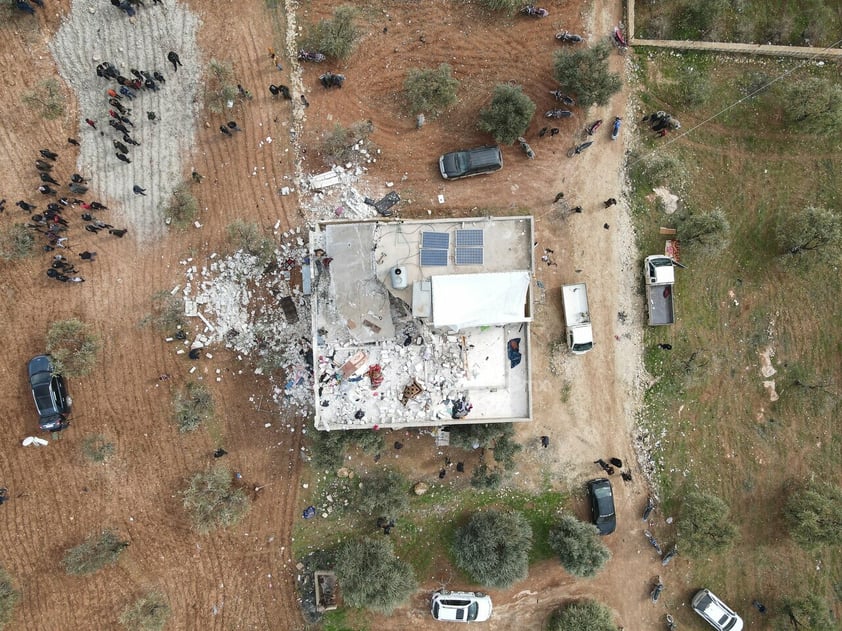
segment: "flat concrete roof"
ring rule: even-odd
[[[377,427],[439,426],[459,423],[531,421],[529,330],[532,312],[531,285],[523,305],[512,305],[521,314],[514,322],[455,330],[433,328],[431,281],[433,276],[524,271],[534,275],[532,217],[494,217],[474,219],[337,221],[317,223],[311,234],[312,313],[314,361],[315,424],[317,429],[360,429]],[[371,378],[370,366],[380,366],[380,373]],[[464,417],[459,410],[468,402],[470,410]],[[398,267],[401,273],[393,283],[393,271]]]

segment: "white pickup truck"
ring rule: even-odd
[[[593,335],[588,303],[587,289],[585,283],[562,285],[562,301],[565,319],[567,342],[572,354],[583,354],[593,349]]]
[[[675,323],[673,293],[673,288],[675,280],[675,264],[672,258],[662,255],[653,255],[646,258],[644,264],[644,270],[649,321],[650,326],[670,325]]]

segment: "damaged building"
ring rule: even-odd
[[[322,430],[451,425],[460,422],[474,423],[528,421],[532,418],[530,343],[530,323],[532,318],[533,226],[532,217],[491,217],[473,219],[336,221],[317,223],[310,237],[310,268],[314,363],[315,427]]]

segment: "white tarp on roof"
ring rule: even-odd
[[[530,320],[526,313],[526,297],[530,282],[529,271],[517,271],[515,272],[442,275],[431,277],[432,287],[433,323],[434,327],[448,327],[452,329],[505,324]]]

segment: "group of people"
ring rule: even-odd
[[[42,211],[38,205],[21,199],[14,204],[29,215],[29,222],[25,224],[27,228],[43,236],[46,242],[42,245],[44,252],[53,252],[59,249],[65,252],[73,252],[67,235],[73,217],[69,217],[69,211],[78,208],[82,210],[79,217],[85,224],[85,231],[93,233],[106,230],[113,236],[122,237],[127,233],[127,229],[118,229],[94,216],[91,211],[109,210],[107,206],[97,201],[88,202],[75,196],[88,193],[87,180],[81,174],[73,173],[66,185],[62,185],[53,170],[59,158],[58,154],[48,149],[40,149],[40,158],[36,159],[35,164],[41,184],[38,189],[42,195],[53,198]],[[46,274],[49,278],[61,282],[84,282],[74,264],[66,258],[64,254],[55,254]],[[86,250],[77,254],[82,261],[93,262],[96,257],[96,252]],[[66,196],[60,196],[60,190],[53,188],[50,183],[60,188],[66,186],[69,192]],[[74,145],[79,143],[72,138],[67,141]]]

